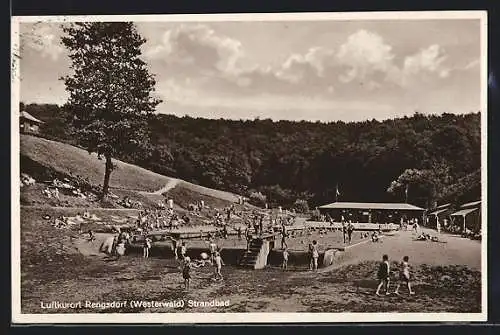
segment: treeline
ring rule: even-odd
[[[437,201],[461,202],[478,199],[480,195],[481,134],[479,112],[465,115],[445,114],[438,116],[428,116],[416,113],[411,117],[382,121],[375,120],[349,123],[341,122],[322,123],[261,120],[215,120],[167,115],[155,115],[150,118],[151,146],[143,152],[130,152],[119,158],[165,175],[176,177],[205,186],[253,196],[274,205],[292,206],[299,200],[302,207],[305,199],[311,207],[335,201],[337,186],[340,193],[338,201],[405,201],[407,189],[408,202],[423,206],[430,206]],[[71,130],[66,121],[68,117],[57,105],[31,105],[21,106],[29,113],[45,122],[41,130],[42,136],[72,143]]]

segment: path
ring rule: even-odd
[[[157,195],[162,195],[162,194],[167,192],[179,184],[181,180],[180,179],[172,178],[171,178],[164,187],[161,188],[161,189],[151,193]]]

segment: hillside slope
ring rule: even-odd
[[[85,150],[66,144],[33,136],[25,135],[20,135],[20,154],[46,167],[61,173],[77,175],[89,179],[91,183],[96,185],[102,184],[104,172],[104,161],[98,159],[96,154],[90,154]],[[117,160],[113,160],[116,168],[111,175],[110,180],[110,188],[117,189],[156,193],[160,192],[164,189],[176,188],[185,189],[195,193],[220,199],[231,202],[237,201],[237,196],[228,192],[212,189],[197,185],[174,178],[171,178],[125,162]]]

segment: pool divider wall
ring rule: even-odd
[[[283,259],[283,251],[280,249],[273,249],[274,241],[268,242],[265,241],[260,251],[259,256],[254,269],[262,269],[268,266],[281,266]],[[328,249],[324,252],[320,252],[318,263],[319,267],[326,267],[338,262],[344,257],[344,252],[336,249]],[[221,256],[225,264],[235,266],[239,265],[246,249],[228,248],[221,250]],[[294,266],[303,266],[308,268],[310,260],[308,252],[300,250],[289,250],[289,259],[288,264]],[[174,258],[174,253],[171,247],[167,245],[154,245],[150,250],[150,257],[169,258]],[[188,248],[187,255],[192,259],[200,259],[200,255],[204,252],[208,254],[208,248]],[[132,245],[127,248],[127,255],[142,255],[142,247],[136,245]]]

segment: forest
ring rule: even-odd
[[[311,122],[273,121],[269,119],[239,120],[194,118],[162,114],[154,114],[148,117],[150,143],[145,150],[124,153],[118,158],[168,176],[179,178],[208,187],[229,191],[247,196],[256,204],[268,203],[272,206],[299,207],[303,210],[335,201],[380,202],[407,202],[424,207],[433,207],[438,203],[451,202],[458,203],[479,199],[481,194],[481,145],[480,112],[461,115],[445,113],[441,115],[426,115],[418,113],[408,117],[379,121],[374,119],[361,122]],[[71,113],[54,104],[21,104],[21,109],[45,122],[42,126],[40,136],[76,145],[70,124]]]

